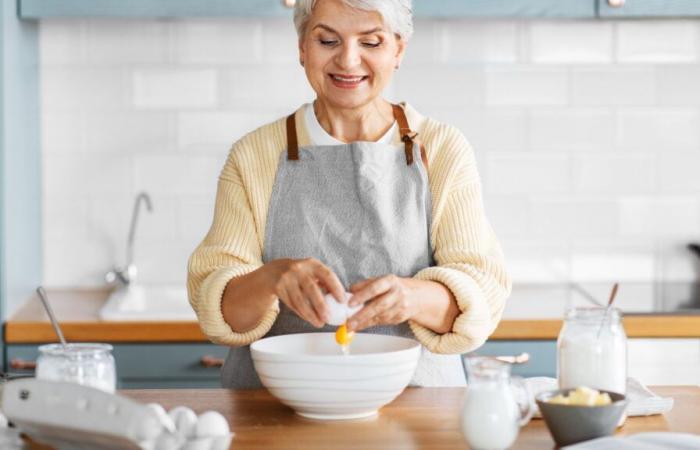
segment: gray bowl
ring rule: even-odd
[[[610,405],[598,406],[583,406],[554,404],[546,401],[555,396],[561,394],[567,395],[575,389],[564,389],[540,393],[536,397],[536,401],[545,422],[554,440],[558,446],[563,446],[600,437],[609,436],[613,434],[620,419],[625,411],[628,402],[624,395],[608,391],[599,391],[608,393],[612,401]]]

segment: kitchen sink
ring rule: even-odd
[[[108,321],[197,321],[196,316],[188,301],[186,288],[172,285],[131,285],[117,289],[112,293],[99,313],[101,319]]]

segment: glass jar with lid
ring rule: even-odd
[[[560,332],[557,343],[558,354],[557,373],[560,390],[582,386],[625,394],[627,373],[627,338],[622,324],[620,310],[613,308],[607,309],[603,307],[572,308],[566,314],[564,324]]]
[[[37,360],[36,378],[45,380],[71,382],[96,388],[111,393],[116,390],[116,375],[115,362],[111,352],[113,348],[110,344],[90,343],[70,343],[65,346],[58,344],[51,344],[39,346],[39,356]]]

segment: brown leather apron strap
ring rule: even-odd
[[[295,113],[293,113],[287,117],[286,122],[287,141],[288,145],[287,154],[287,160],[299,160],[298,151],[298,146],[296,128]]]
[[[393,103],[392,106],[394,117],[398,124],[401,139],[405,146],[405,153],[407,165],[411,165],[413,162],[413,149],[414,143],[418,143],[420,147],[421,157],[423,163],[426,169],[428,168],[427,158],[425,149],[421,142],[416,138],[418,134],[410,129],[403,107]]]
[[[393,113],[394,117],[398,124],[401,138],[405,146],[405,153],[407,165],[413,164],[413,150],[414,142],[419,143],[422,162],[427,170],[428,164],[425,149],[422,143],[416,139],[417,133],[412,131],[409,126],[404,110],[400,105],[392,104]],[[296,129],[295,113],[293,113],[286,118],[286,130],[288,147],[287,152],[287,160],[299,160],[298,149],[298,145]]]

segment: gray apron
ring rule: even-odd
[[[404,146],[366,142],[357,142],[340,145],[298,147],[294,114],[287,118],[288,150],[281,155],[269,205],[264,244],[263,262],[284,258],[298,259],[312,257],[327,265],[338,277],[346,290],[354,283],[371,277],[392,274],[402,277],[411,277],[421,269],[434,265],[430,240],[431,200],[426,167],[425,153],[414,139],[416,134],[410,131],[402,106],[394,105],[394,117],[398,122]],[[465,378],[459,355],[435,355],[424,348],[412,384],[420,386],[465,385]],[[249,346],[231,348],[222,370],[222,385],[227,388],[246,389],[263,387],[253,367]],[[281,301],[280,312],[267,336],[315,332],[334,332],[336,327],[326,325],[320,330],[300,318]],[[370,327],[362,332],[410,337],[414,337],[406,322],[398,325]]]

